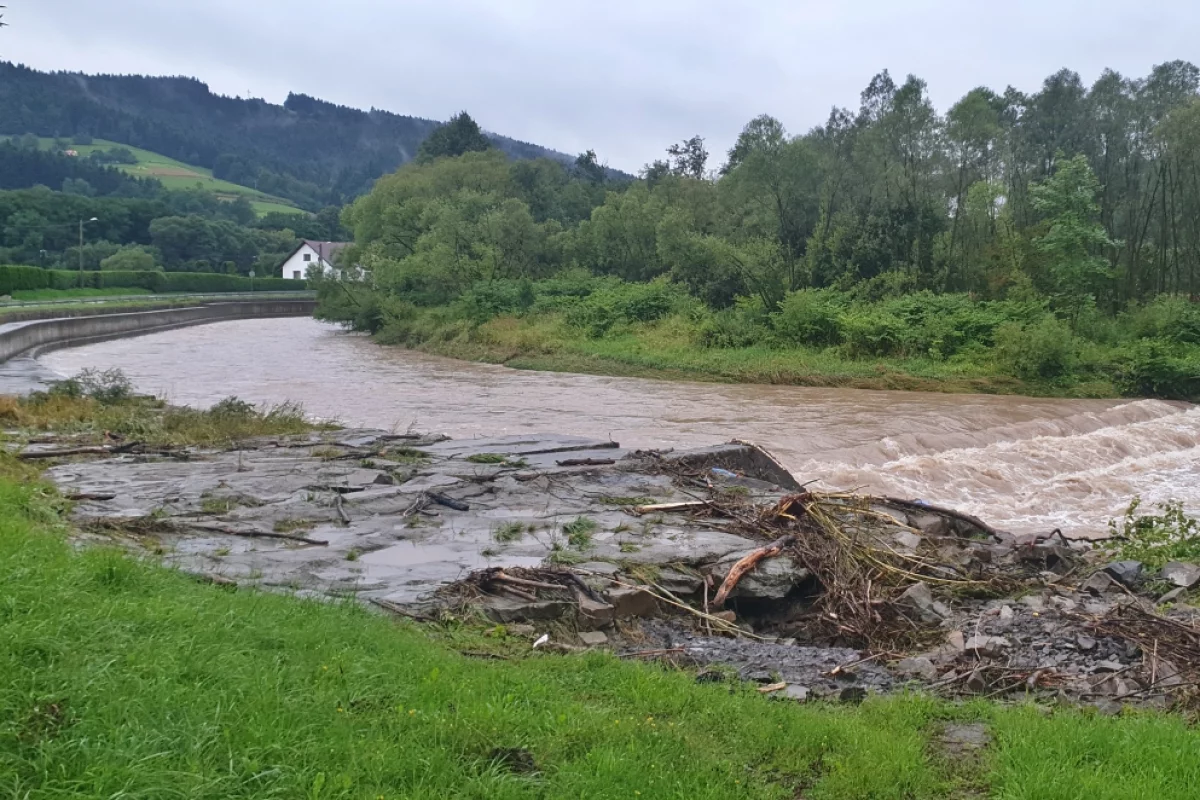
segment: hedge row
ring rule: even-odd
[[[307,281],[276,278],[250,278],[223,274],[145,271],[83,271],[82,276],[82,288],[140,288],[158,293],[181,292],[206,292],[293,291],[307,289]],[[46,270],[35,267],[13,266],[0,266],[0,295],[8,295],[15,291],[47,289],[65,290],[81,288],[81,273],[68,270]]]

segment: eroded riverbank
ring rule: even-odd
[[[1200,413],[1195,407],[1159,401],[1067,400],[694,383],[522,371],[439,358],[376,345],[368,339],[307,319],[233,322],[50,353],[42,362],[63,375],[88,367],[124,369],[142,391],[160,393],[175,402],[205,407],[232,393],[255,402],[300,401],[310,413],[354,425],[443,431],[455,437],[556,432],[618,440],[635,448],[703,446],[738,437],[767,445],[804,482],[816,479],[821,487],[918,498],[963,509],[1013,531],[1033,533],[1060,528],[1072,535],[1101,536],[1136,494],[1150,504],[1178,497],[1191,512],[1200,512]]]

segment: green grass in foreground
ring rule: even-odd
[[[467,629],[424,630],[342,605],[200,585],[182,575],[109,550],[76,551],[67,544],[53,495],[11,459],[0,455],[0,723],[0,796],[18,798],[508,798],[887,798],[1191,798],[1200,780],[1200,736],[1179,717],[1151,714],[1115,719],[976,703],[958,707],[918,697],[869,700],[859,708],[773,702],[748,689],[696,684],[688,675],[595,654],[571,658],[530,652],[526,641],[507,644],[512,661],[472,661],[446,645],[488,646]],[[980,759],[947,759],[930,742],[941,719],[986,720],[997,741]],[[528,750],[536,771],[512,770],[504,751]]]

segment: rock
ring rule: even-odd
[[[585,645],[591,647],[596,647],[605,645],[608,641],[608,637],[602,632],[594,631],[592,632],[582,632],[578,634],[580,641]]]
[[[1021,598],[1021,602],[1029,608],[1033,613],[1040,613],[1044,611],[1046,606],[1045,600],[1041,596],[1035,595],[1027,595]]]
[[[579,622],[586,627],[604,627],[612,623],[616,618],[616,611],[613,605],[598,602],[579,592],[578,596]]]
[[[713,616],[726,622],[735,623],[737,619],[736,612],[729,610],[716,612]]]
[[[860,687],[848,687],[841,690],[839,694],[839,700],[844,703],[855,704],[861,704],[867,695],[867,689]]]
[[[1114,588],[1114,582],[1105,571],[1101,570],[1094,573],[1078,587],[1080,591],[1086,591],[1098,595]]]
[[[388,486],[397,485],[397,480],[391,473],[381,473],[375,477],[373,484],[375,485]]]
[[[975,693],[981,693],[988,689],[990,686],[984,675],[982,670],[976,668],[968,677],[965,685],[968,690]]]
[[[937,677],[937,669],[932,660],[926,657],[919,656],[902,659],[896,666],[896,671],[903,675],[933,682]]]
[[[519,636],[530,637],[536,635],[536,628],[530,624],[514,624],[506,625],[505,629],[507,633],[513,636]]]
[[[985,748],[991,743],[991,736],[986,726],[981,723],[952,723],[947,724],[941,737],[941,742],[944,748],[952,754],[959,755]]]
[[[808,570],[798,566],[790,557],[783,556],[761,561],[753,570],[742,577],[730,596],[734,598],[772,600],[781,600],[788,596],[794,588],[804,582],[811,574]],[[748,552],[739,552],[724,557],[716,566],[713,574],[723,580],[735,563],[748,554]]]
[[[1173,603],[1177,600],[1185,595],[1188,590],[1183,587],[1177,587],[1160,597],[1157,601],[1158,605]]]
[[[660,570],[656,584],[677,596],[695,594],[701,590],[703,581],[700,577],[669,568]]]
[[[1000,608],[999,615],[999,619],[1005,621],[1012,621],[1015,615],[1014,611],[1010,606],[1006,605]]]
[[[1085,652],[1089,652],[1095,650],[1097,646],[1097,642],[1094,638],[1080,634],[1076,640],[1076,644],[1079,650]]]
[[[916,613],[923,622],[935,624],[940,622],[946,617],[940,613],[928,584],[920,582],[909,587],[897,600],[897,604]]]
[[[1096,663],[1093,670],[1098,673],[1109,672],[1114,673],[1123,671],[1126,668],[1119,662],[1108,660]]]
[[[494,621],[505,624],[530,620],[549,620],[558,619],[568,614],[574,604],[558,600],[531,602],[490,596],[483,605],[483,610]]]
[[[1161,573],[1162,579],[1185,589],[1190,589],[1200,584],[1200,566],[1182,562],[1170,562],[1163,567]]]
[[[644,587],[615,587],[606,591],[606,595],[614,610],[615,618],[620,619],[635,617],[647,617],[654,616],[657,612],[658,606],[656,598]]]
[[[799,702],[805,702],[808,700],[810,691],[808,687],[797,685],[789,685],[783,691],[783,695],[789,699]]]
[[[572,571],[593,575],[607,577],[612,577],[617,575],[620,571],[620,567],[612,563],[595,561],[597,562],[587,562],[579,564],[572,569]]]
[[[970,638],[965,645],[965,650],[982,657],[993,658],[998,658],[1012,645],[1005,637],[977,635]]]
[[[1143,565],[1140,561],[1128,560],[1111,563],[1104,567],[1104,571],[1110,576],[1127,587],[1134,588],[1140,581],[1143,571]]]
[[[1104,716],[1116,716],[1120,714],[1122,710],[1122,705],[1118,702],[1107,698],[1096,701],[1093,705],[1100,714]]]
[[[909,526],[921,531],[924,535],[935,537],[943,537],[951,535],[951,528],[947,519],[940,515],[932,513],[909,513],[906,518]]]
[[[966,648],[966,642],[965,637],[962,631],[953,631],[947,634],[946,641],[947,645],[962,653]]]
[[[893,539],[900,548],[910,551],[914,551],[918,549],[923,540],[922,537],[907,531],[899,531],[894,535]]]

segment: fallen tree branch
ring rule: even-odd
[[[133,442],[118,446],[88,446],[72,448],[65,448],[54,450],[46,450],[29,452],[25,451],[19,453],[17,457],[24,460],[49,459],[82,455],[114,455],[132,451],[142,446],[141,442]]]
[[[220,526],[212,526],[196,524],[192,524],[187,527],[243,538],[257,538],[290,541],[317,546],[328,546],[330,542],[292,534],[259,531],[248,529],[237,529]]]
[[[753,551],[734,564],[721,586],[713,602],[718,608],[723,607],[729,595],[736,587],[738,583],[744,575],[754,569],[759,563],[765,559],[776,557],[782,553],[785,547],[790,546],[796,539],[796,535],[787,535],[766,546]]]
[[[613,465],[617,462],[612,459],[599,459],[587,458],[585,459],[571,459],[556,461],[556,464],[561,467],[596,466],[606,466]]]
[[[949,517],[962,521],[982,531],[995,539],[1004,539],[1003,534],[975,516],[947,508],[890,497],[883,497],[883,503],[890,505],[897,505],[909,510],[926,512]]]
[[[466,512],[470,510],[469,504],[437,492],[427,492],[428,499],[438,504],[452,509],[453,510]]]

